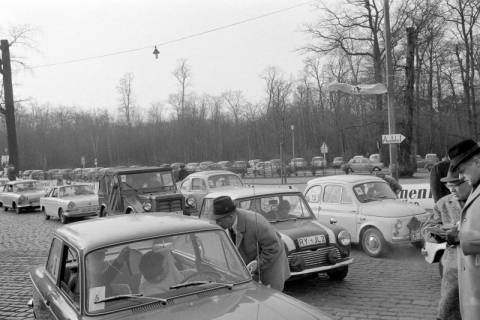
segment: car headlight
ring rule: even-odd
[[[351,237],[348,231],[344,230],[343,230],[339,232],[337,236],[338,241],[341,245],[346,246],[350,245],[351,241]]]
[[[150,211],[152,208],[152,204],[149,202],[145,202],[143,205],[143,209],[146,211]]]
[[[69,202],[67,206],[69,210],[72,210],[75,206],[76,205],[72,202]]]
[[[190,207],[194,208],[196,207],[196,203],[195,198],[191,197],[190,197],[186,199],[186,204]]]
[[[395,229],[400,230],[402,228],[403,224],[403,222],[399,219],[398,219],[395,225]]]
[[[24,202],[28,199],[23,195],[21,195],[18,200],[18,202],[19,204]]]

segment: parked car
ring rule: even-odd
[[[312,175],[316,175],[316,171],[326,168],[327,168],[327,160],[322,156],[314,156],[313,158],[312,156],[311,165]]]
[[[345,162],[343,157],[334,157],[334,159],[332,161],[332,167],[335,168],[341,168],[344,164]]]
[[[247,172],[247,162],[245,161],[234,161],[230,170],[231,171],[235,173],[240,175],[243,178]]]
[[[428,170],[429,171],[432,169],[435,164],[439,162],[439,158],[438,158],[437,154],[433,153],[427,153],[425,156],[425,163],[424,168]]]
[[[171,163],[169,167],[173,170],[172,171],[175,181],[177,181],[179,176],[179,172],[181,168],[182,164],[183,165],[185,164],[180,162]]]
[[[276,229],[283,239],[289,262],[292,279],[296,277],[321,273],[325,273],[333,280],[342,280],[348,275],[348,266],[354,261],[350,256],[350,234],[342,226],[318,223],[302,193],[295,189],[286,187],[255,187],[215,191],[209,194],[204,198],[200,213],[200,219],[212,219],[213,211],[213,200],[220,196],[230,196],[238,208],[255,211],[265,217]]]
[[[45,196],[45,190],[40,186],[36,180],[17,180],[13,181],[10,181],[5,184],[1,193],[0,191],[0,206],[3,206],[6,212],[9,208],[14,209],[18,214],[25,210],[33,210],[40,207],[40,197]]]
[[[99,200],[99,216],[115,214],[123,214],[146,212],[172,212],[183,213],[184,205],[183,196],[177,190],[174,180],[173,174],[171,168],[147,167],[117,167],[104,170],[99,180],[98,194]]]
[[[369,160],[372,162],[377,162],[377,163],[381,162],[380,154],[376,153],[373,154],[372,153],[369,157]]]
[[[234,188],[243,187],[244,185],[240,177],[232,172],[223,170],[213,170],[211,171],[205,171],[194,173],[186,177],[180,184],[179,188],[185,199],[185,204],[189,214],[192,215],[198,215],[198,211],[204,196],[213,191],[222,188]]]
[[[45,180],[46,176],[44,171],[42,170],[32,170],[29,176],[29,179],[38,180]]]
[[[213,224],[197,219],[173,215],[163,216],[148,214],[131,216],[120,216],[79,222],[55,230],[46,263],[33,269],[30,273],[34,295],[28,303],[37,319],[162,319],[166,320],[181,319],[268,319],[327,320],[333,319],[321,311],[294,298],[259,284],[253,280],[235,247],[224,230]],[[165,270],[164,279],[169,279],[167,285],[150,280],[153,276],[158,277],[158,270]]]
[[[189,174],[199,171],[199,163],[195,162],[191,162],[186,164],[185,169]]]
[[[24,170],[22,173],[22,175],[20,177],[23,179],[30,179],[30,175],[33,170]]]
[[[58,179],[59,178],[65,180],[73,180],[73,170],[71,169],[59,169],[54,179]]]
[[[220,170],[226,170],[231,171],[231,170],[233,163],[230,161],[221,161],[217,162],[218,167],[219,165]]]
[[[61,223],[64,224],[68,222],[71,218],[76,218],[92,216],[96,216],[98,212],[98,195],[93,191],[93,186],[89,184],[73,184],[69,185],[65,185],[52,187],[49,191],[46,196],[40,198],[40,207],[45,216],[46,221],[52,217],[58,217]]]
[[[368,255],[375,257],[383,256],[387,251],[390,245],[409,243],[420,248],[423,244],[420,228],[421,223],[425,221],[429,214],[422,207],[401,201],[383,179],[373,176],[351,175],[337,175],[335,176],[321,177],[308,181],[305,191],[305,196],[318,220],[323,223],[337,222],[348,230],[352,237],[352,243],[358,243]]]
[[[308,171],[308,165],[307,161],[303,158],[292,158],[289,164],[290,170],[291,172],[297,176],[299,172],[303,172],[305,176],[307,169]]]
[[[360,172],[367,172],[371,174],[371,173],[380,171],[384,168],[384,164],[380,162],[373,162],[369,159],[362,156],[363,157],[356,157],[352,158],[349,162],[344,165],[343,170],[348,174]]]
[[[202,161],[204,162],[200,162],[198,166],[198,171],[210,170],[209,169],[209,167],[215,163],[212,161]]]

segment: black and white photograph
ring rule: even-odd
[[[0,320],[162,319],[357,320],[480,320],[480,66],[480,0],[41,0],[0,0]]]

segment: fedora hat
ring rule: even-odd
[[[228,196],[222,196],[215,198],[213,201],[213,217],[214,219],[218,219],[230,214],[234,212],[236,208],[236,207],[232,199]]]
[[[471,139],[467,139],[462,141],[451,147],[448,151],[448,155],[450,159],[451,170],[457,170],[458,166],[462,163],[468,160],[473,156],[480,153],[480,146],[475,141]]]
[[[451,168],[448,170],[447,176],[444,177],[439,180],[443,183],[445,183],[458,184],[466,180],[462,177],[461,179],[457,171],[452,171]]]

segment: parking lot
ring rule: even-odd
[[[427,265],[417,249],[407,246],[395,249],[394,253],[383,259],[373,259],[362,253],[358,248],[354,248],[352,255],[356,259],[345,281],[335,283],[322,276],[315,279],[305,279],[286,284],[286,293],[313,305],[329,313],[336,319],[434,319],[436,303],[439,296],[440,282],[437,265]],[[32,289],[29,281],[28,272],[32,267],[45,262],[52,232],[61,224],[56,220],[45,221],[40,212],[16,214],[12,211],[5,212],[0,211],[0,319],[32,319],[31,314],[26,304],[30,297]]]

